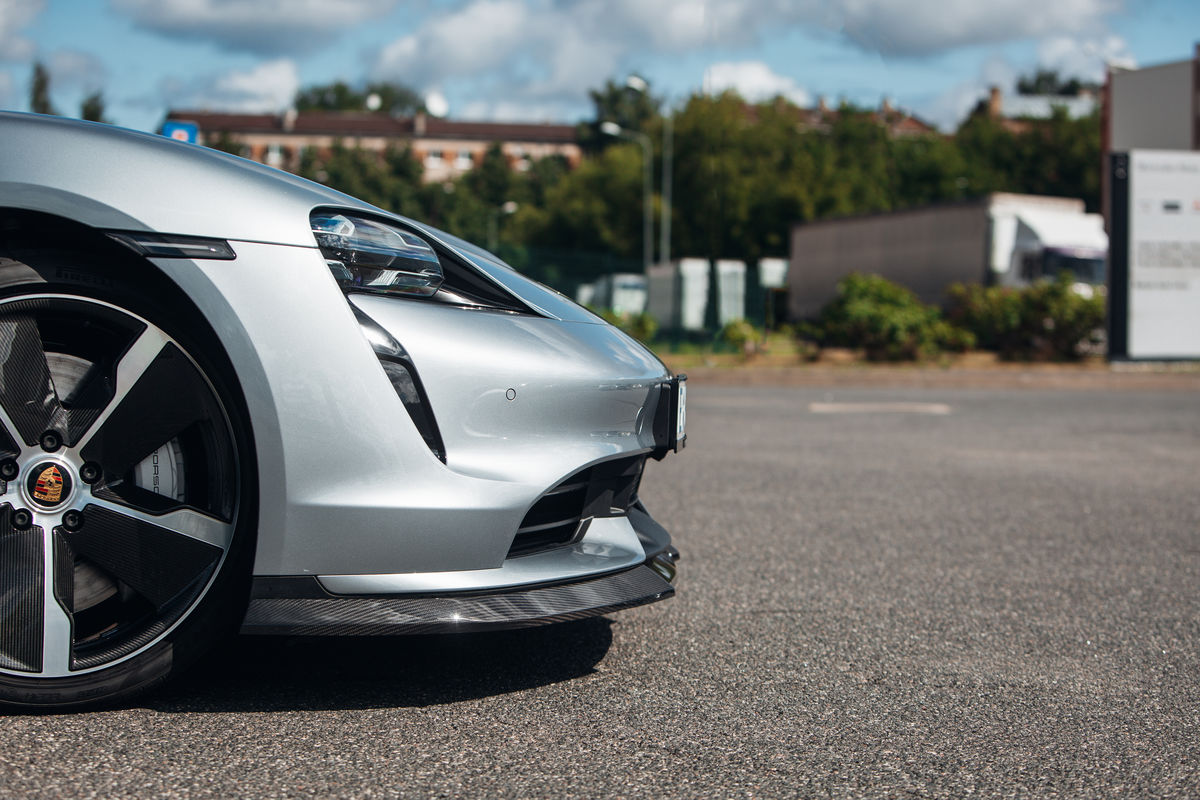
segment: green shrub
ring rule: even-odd
[[[974,345],[974,338],[969,332],[957,328],[943,319],[938,309],[921,303],[911,291],[879,276],[853,273],[838,283],[838,297],[824,307],[816,323],[804,330],[824,346],[838,346],[862,349],[869,360],[888,361],[934,358],[944,349],[968,349]]]
[[[1043,281],[1026,288],[992,287],[956,284],[949,291],[948,318],[955,324],[972,332],[981,347],[998,352],[1003,359],[1033,359],[1038,358],[1068,360],[1079,358],[1084,344],[1096,339],[1105,321],[1105,297],[1098,292],[1089,297],[1076,292],[1070,275],[1062,275],[1053,282]]]
[[[658,330],[658,322],[653,316],[646,312],[638,313],[627,313],[620,314],[610,309],[604,309],[598,313],[603,319],[644,344],[649,344],[654,338]]]
[[[718,341],[739,353],[749,355],[755,350],[762,337],[761,332],[752,324],[744,319],[735,319],[726,324],[717,335]]]
[[[1021,349],[1021,336],[1024,302],[1020,290],[1006,287],[987,287],[977,284],[958,284],[951,285],[949,292],[948,316],[951,321],[974,334],[979,347],[999,352],[1003,355],[1014,353]]]

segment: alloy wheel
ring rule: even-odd
[[[238,455],[228,415],[207,375],[183,345],[143,317],[112,304],[87,297],[47,294],[0,299],[0,479],[0,509],[0,673],[17,677],[55,679],[101,670],[145,652],[171,632],[201,602],[230,550],[238,520]]]

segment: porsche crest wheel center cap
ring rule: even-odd
[[[26,487],[29,495],[35,503],[44,508],[53,508],[57,506],[70,496],[72,485],[70,475],[62,465],[55,462],[42,462],[31,470],[27,479]]]

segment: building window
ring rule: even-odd
[[[454,167],[459,170],[468,170],[472,168],[473,164],[472,153],[468,150],[460,150],[457,153],[454,163]]]
[[[443,162],[443,152],[439,149],[429,151],[425,157],[424,161],[425,167],[440,167]]]

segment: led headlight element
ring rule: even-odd
[[[424,297],[435,295],[444,280],[442,266],[433,248],[421,238],[405,230],[368,218],[348,215],[332,211],[317,211],[310,217],[311,228],[321,251],[340,285],[347,290]]]

